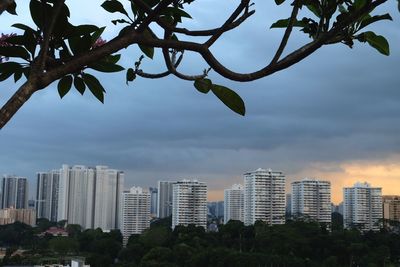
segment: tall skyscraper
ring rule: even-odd
[[[85,228],[95,228],[99,227],[105,230],[118,229],[120,225],[121,203],[121,198],[124,181],[124,174],[120,171],[109,169],[105,166],[98,166],[95,168],[89,168],[85,166],[77,165],[70,167],[67,165],[63,165],[60,171],[58,202],[58,220],[67,220],[69,224],[78,224]]]
[[[387,195],[382,197],[383,201],[383,217],[385,220],[394,221],[400,222],[400,196],[398,195]]]
[[[196,180],[191,181],[189,180],[181,180],[183,181],[176,182],[173,186],[173,202],[172,213],[172,228],[178,225],[182,225],[186,226],[190,224],[203,227],[206,229],[207,225],[207,187],[205,183],[200,182]]]
[[[28,194],[28,185],[27,178],[8,175],[3,177],[2,184],[2,193],[1,208],[4,209],[8,208],[25,209],[27,208]]]
[[[301,181],[296,181],[291,184],[292,188],[291,205],[291,213],[294,218],[299,218],[308,219],[322,223],[329,224],[331,223],[331,185],[329,181],[321,181],[314,179],[310,179],[306,178]]]
[[[224,222],[225,224],[231,220],[245,221],[244,220],[244,189],[242,185],[238,184],[234,184],[230,189],[225,189],[224,192]]]
[[[150,227],[150,193],[145,191],[139,187],[132,187],[129,191],[123,192],[122,199],[122,217],[121,230],[123,237],[123,242],[125,246],[129,238],[132,234],[141,234],[145,230]]]
[[[173,181],[158,181],[158,202],[157,217],[160,218],[164,218],[172,215],[172,207],[173,189],[173,185],[177,182]]]
[[[158,189],[153,187],[151,187],[149,188],[150,198],[150,214],[153,218],[157,217],[158,201]]]
[[[285,224],[285,177],[282,172],[276,172],[269,169],[267,170],[259,168],[259,169],[244,174],[244,185],[245,189],[244,196],[244,221],[245,225],[251,225],[260,220],[270,224]]]
[[[60,173],[59,170],[55,170],[48,172],[41,172],[37,173],[36,212],[37,218],[45,218],[51,221],[57,222],[58,204],[59,182]]]
[[[380,229],[380,221],[382,218],[382,192],[381,188],[372,187],[367,183],[361,183],[357,182],[353,187],[343,188],[344,198],[344,206],[343,211],[344,223],[344,227],[348,229],[353,227],[357,228],[362,231],[367,231],[371,230],[376,231]]]
[[[94,224],[93,228],[100,228],[104,230],[119,229],[120,225],[121,202],[121,198],[123,190],[124,178],[124,173],[118,170],[110,169],[106,166],[96,166],[95,181],[94,212]]]

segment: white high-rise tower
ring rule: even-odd
[[[353,187],[343,188],[344,198],[343,211],[344,227],[348,229],[354,227],[362,231],[370,231],[368,230],[378,231],[381,225],[380,221],[383,217],[382,208],[382,188],[372,187],[367,183],[361,183],[357,182]]]
[[[178,225],[182,225],[186,226],[190,224],[203,227],[206,229],[207,225],[207,188],[206,184],[198,181],[184,180],[177,182],[173,185],[172,218],[172,228]]]
[[[244,217],[244,189],[242,185],[238,184],[234,184],[231,189],[225,189],[224,192],[224,221],[225,225],[230,220],[235,220],[242,221],[243,223]]]
[[[322,223],[329,224],[331,223],[331,183],[328,181],[319,181],[315,179],[310,179],[306,178],[301,181],[297,181],[292,183],[291,207],[291,213],[293,217],[297,218],[301,218],[308,219]]]
[[[244,174],[245,191],[244,196],[244,221],[245,225],[251,225],[260,220],[270,224],[285,224],[285,177],[282,172],[277,172],[270,170],[272,169],[267,170],[259,168],[259,169]]]
[[[141,234],[145,230],[150,227],[150,193],[146,191],[139,187],[132,187],[129,191],[123,192],[122,199],[122,217],[121,230],[123,237],[123,242],[125,246],[129,238],[132,234]]]

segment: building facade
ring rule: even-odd
[[[244,220],[244,188],[242,185],[238,184],[234,184],[230,189],[225,189],[224,192],[224,222],[225,224],[231,220],[245,221]]]
[[[196,180],[184,180],[177,182],[173,185],[172,216],[172,229],[179,225],[187,226],[190,224],[203,227],[205,230],[207,226],[207,187],[205,183],[200,182]]]
[[[23,209],[8,208],[4,209],[0,209],[0,225],[11,224],[18,221],[24,223],[28,225],[33,226],[36,224],[36,211],[32,209]]]
[[[348,187],[343,189],[344,198],[343,207],[344,227],[348,229],[353,228],[357,228],[362,231],[370,231],[368,230],[378,231],[381,226],[381,219],[383,218],[382,209],[382,189],[377,187],[372,187],[367,183],[361,183],[357,182],[353,187]]]
[[[282,172],[271,171],[271,169],[267,170],[259,168],[259,169],[244,174],[244,221],[245,225],[251,225],[260,220],[272,225],[277,224],[285,224],[285,177]]]
[[[296,181],[291,184],[292,190],[291,203],[291,213],[294,218],[315,221],[325,224],[331,224],[331,183],[328,181],[321,181],[314,179],[310,179],[306,178],[301,181]]]
[[[149,188],[150,198],[150,214],[152,218],[153,218],[157,217],[158,201],[158,188],[152,187]]]
[[[157,216],[159,218],[164,218],[168,217],[172,215],[172,210],[173,190],[173,185],[177,182],[173,181],[158,181],[158,198],[157,203],[158,201]]]
[[[1,193],[2,191],[1,200],[1,208],[4,209],[10,208],[23,209],[27,209],[28,195],[28,183],[27,178],[10,175],[5,175],[2,180],[1,189],[2,187]]]
[[[60,174],[59,170],[54,170],[49,172],[41,172],[37,173],[37,177],[36,204],[36,212],[37,218],[45,218],[51,221],[57,222],[58,204],[59,182]]]
[[[60,171],[58,201],[58,212],[57,221],[65,220],[70,224],[78,224],[87,229],[99,227],[106,231],[114,229],[119,229],[120,225],[121,207],[121,199],[124,182],[124,173],[117,170],[109,169],[105,166],[99,166],[92,168],[80,165],[71,166],[63,165]]]
[[[400,196],[398,195],[387,195],[382,197],[383,207],[383,219],[390,221],[396,222],[400,222]]]
[[[129,238],[132,234],[141,234],[142,232],[150,227],[150,202],[151,196],[149,192],[145,191],[139,187],[132,187],[129,191],[123,192],[122,199],[122,217],[121,230],[123,237],[123,242],[125,246]]]

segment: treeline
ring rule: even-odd
[[[188,266],[228,266],[309,267],[348,266],[372,267],[377,266],[396,267],[400,266],[400,234],[385,231],[362,233],[356,230],[343,230],[334,227],[333,231],[329,231],[317,223],[296,221],[290,221],[284,225],[270,226],[258,221],[254,226],[244,226],[242,222],[232,221],[225,225],[220,225],[218,232],[205,232],[203,228],[194,226],[182,227],[177,227],[172,232],[169,219],[163,219],[152,224],[150,229],[141,235],[134,235],[130,237],[127,247],[122,248],[122,237],[119,231],[104,233],[99,229],[82,231],[79,226],[71,225],[67,227],[69,237],[38,236],[38,228],[43,226],[34,228],[18,223],[0,228],[0,246],[9,248],[2,264],[36,264],[45,261],[66,261],[69,257],[80,256],[86,258],[86,262],[93,267],[114,266],[126,267],[137,266],[163,266],[167,267]],[[21,255],[11,256],[17,247],[27,250]]]

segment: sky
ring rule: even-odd
[[[369,181],[373,186],[382,187],[384,194],[400,194],[400,49],[399,14],[396,1],[391,0],[375,14],[390,12],[395,21],[378,23],[369,29],[387,37],[391,45],[391,56],[385,57],[366,44],[356,43],[352,50],[343,45],[325,46],[301,62],[283,71],[256,81],[247,83],[232,82],[211,71],[209,76],[214,82],[234,89],[245,100],[247,113],[242,117],[232,112],[211,94],[204,95],[195,90],[192,83],[173,77],[156,80],[137,79],[127,87],[124,72],[104,75],[96,73],[106,89],[105,104],[101,104],[88,92],[83,96],[73,90],[61,100],[54,82],[48,89],[36,93],[0,132],[0,174],[14,174],[30,178],[32,195],[36,172],[60,168],[62,164],[104,165],[125,171],[125,186],[155,186],[158,180],[197,179],[208,184],[209,200],[223,200],[223,190],[235,183],[243,183],[243,173],[262,167],[285,172],[288,194],[291,182],[308,176],[332,182],[332,202],[342,202],[342,188],[358,181]],[[223,36],[212,49],[218,59],[233,70],[247,72],[259,69],[271,60],[284,31],[268,29],[275,20],[290,16],[289,6],[275,6],[272,1],[254,0],[256,14],[237,29]],[[239,1],[223,0],[202,0],[191,4],[188,10],[194,19],[184,21],[184,27],[194,29],[220,26]],[[108,21],[119,17],[107,13],[91,1],[69,1],[72,24],[89,23],[107,27],[103,37],[108,41],[119,31]],[[1,30],[5,33],[14,32],[8,26],[16,22],[32,23],[27,19],[27,1],[17,1],[19,17],[3,14],[0,18]],[[208,66],[198,55],[186,53],[181,69],[184,73],[197,74]],[[157,50],[154,61],[145,59],[141,65],[146,72],[164,71],[161,53]],[[4,104],[18,86],[8,79],[0,86],[0,105]],[[122,65],[130,68],[141,54],[135,46],[124,51]],[[295,49],[308,41],[305,35],[295,31],[285,52]]]

